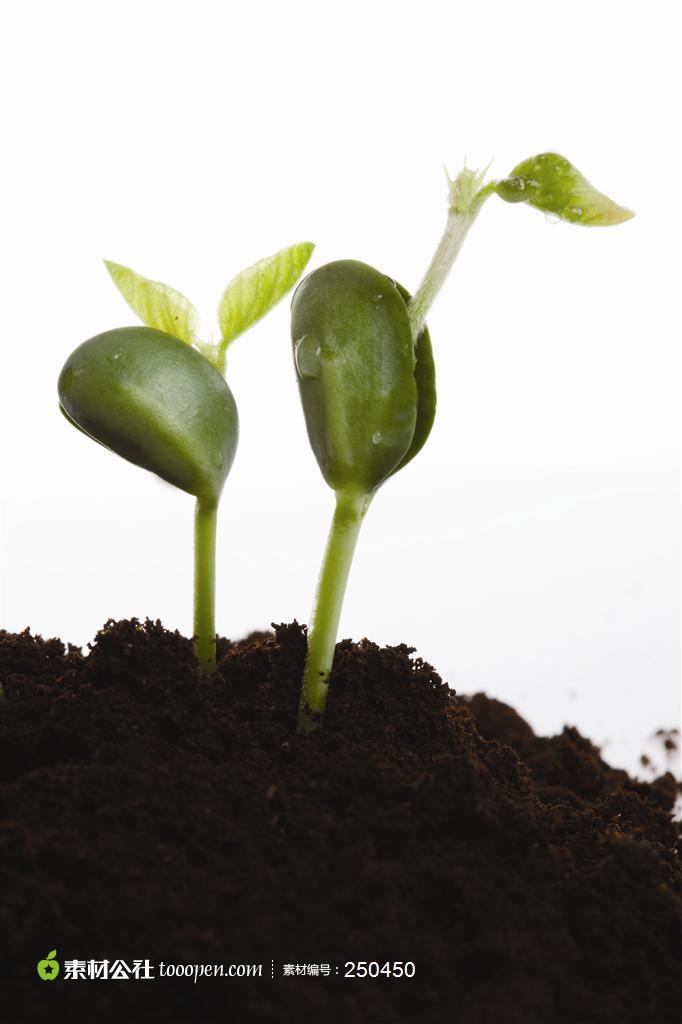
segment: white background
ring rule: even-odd
[[[482,689],[513,704],[542,732],[575,722],[616,763],[634,767],[651,731],[678,720],[677,354],[678,86],[677,4],[671,0],[546,2],[253,2],[24,2],[6,3],[0,55],[3,104],[3,624],[85,644],[108,617],[150,616],[187,633],[191,629],[193,500],[78,435],[57,413],[56,377],[70,350],[92,334],[135,321],[102,268],[106,256],[179,288],[201,308],[208,337],[223,285],[246,264],[298,239],[318,242],[312,266],[345,256],[370,262],[414,290],[437,242],[445,217],[444,163],[454,175],[465,160],[503,177],[518,161],[548,148],[560,151],[615,200],[638,211],[635,220],[611,230],[552,225],[530,208],[489,200],[429,318],[438,370],[439,407],[435,430],[422,455],[382,491],[365,522],[344,610],[340,635],[411,644],[463,693]],[[241,443],[220,511],[218,619],[220,632],[235,637],[274,621],[307,620],[333,501],[308,447],[292,366],[286,301],[233,347],[227,376],[241,411]]]

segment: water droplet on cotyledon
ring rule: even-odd
[[[377,445],[382,441],[382,432],[378,431],[375,431],[372,436],[372,444]]]
[[[547,223],[552,224],[558,224],[561,218],[557,215],[553,213],[548,213],[544,215]]]
[[[304,335],[294,343],[294,356],[297,372],[300,378],[304,379],[316,378],[319,374],[320,369],[321,347],[319,343],[310,335]]]

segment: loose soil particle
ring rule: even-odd
[[[217,674],[206,680],[198,673],[189,641],[156,623],[131,621],[108,622],[86,656],[56,640],[0,632],[0,1017],[8,1022],[268,1022],[476,1024],[664,1024],[679,1020],[682,931],[682,877],[671,810],[678,790],[671,774],[645,784],[603,763],[596,748],[573,727],[553,738],[539,738],[512,708],[479,694],[463,701],[408,646],[380,649],[367,641],[338,645],[325,729],[301,738],[293,733],[306,638],[296,622],[238,643],[220,640]],[[262,979],[41,982],[35,964],[56,946],[64,973],[64,959],[149,959],[154,963],[264,963]],[[338,976],[281,978],[283,963],[344,966],[346,960],[414,960],[415,979],[348,980]]]

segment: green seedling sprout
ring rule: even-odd
[[[200,663],[208,672],[215,667],[215,555],[217,511],[222,490],[234,458],[238,437],[238,416],[235,401],[224,377],[228,347],[235,339],[269,311],[297,281],[312,255],[312,243],[301,243],[282,250],[246,269],[228,284],[217,308],[221,339],[215,344],[202,342],[198,337],[199,318],[196,309],[182,294],[161,283],[152,281],[117,263],[105,262],[109,273],[125,300],[145,325],[115,329],[96,336],[81,344],[68,358],[59,376],[58,389],[61,412],[79,430],[129,461],[143,467],[196,498],[194,542],[194,622],[195,652]]]
[[[353,261],[337,261],[315,270],[298,286],[292,301],[292,344],[297,377],[310,443],[325,480],[335,492],[335,510],[323,560],[311,620],[298,720],[299,731],[310,731],[322,723],[343,600],[362,521],[378,489],[417,454],[430,434],[436,407],[435,370],[425,317],[450,271],[463,241],[485,202],[493,193],[509,203],[525,202],[551,217],[589,226],[607,226],[623,222],[634,215],[593,188],[569,161],[555,153],[544,153],[518,164],[507,178],[484,184],[485,173],[464,168],[453,181],[448,177],[448,216],[445,231],[421,284],[412,299],[404,288],[372,267]]]

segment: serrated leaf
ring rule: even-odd
[[[591,226],[611,226],[626,221],[634,216],[633,212],[617,204],[593,187],[581,173],[564,157],[555,153],[543,153],[522,162],[515,167],[508,178],[496,183],[495,190],[502,199],[511,203],[524,202],[546,213],[570,222]]]
[[[164,284],[144,277],[126,266],[105,259],[105,265],[119,291],[129,306],[139,317],[145,325],[165,332],[191,345],[195,343],[199,322],[199,316],[196,309],[183,294]]]
[[[221,348],[223,353],[232,341],[265,315],[294,285],[307,265],[314,248],[313,243],[297,243],[261,260],[242,271],[228,284],[219,303],[218,316],[221,333]]]

